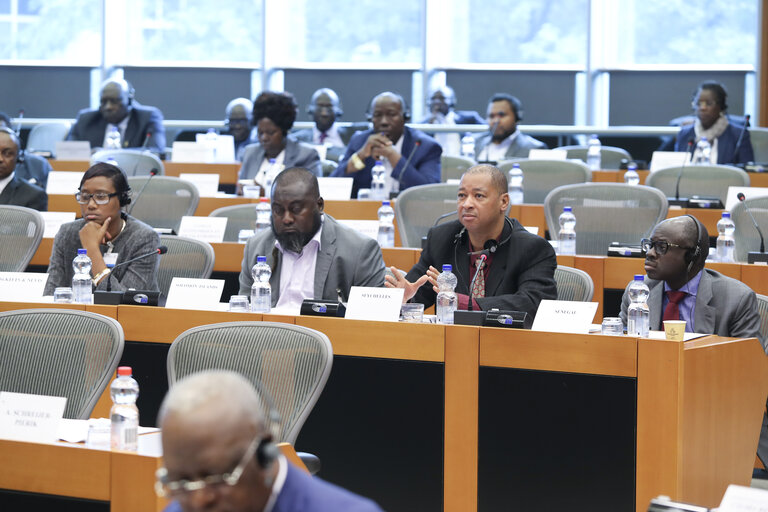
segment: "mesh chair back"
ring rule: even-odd
[[[129,213],[133,216],[155,228],[171,228],[178,233],[182,217],[193,215],[199,202],[199,193],[197,188],[193,183],[179,178],[162,176],[153,177],[129,177],[128,182],[131,189],[132,202],[128,207]]]
[[[749,128],[749,132],[753,149],[755,162],[765,163],[768,162],[768,128],[761,128],[755,127],[753,128]]]
[[[576,161],[539,160],[518,159],[505,161],[497,166],[506,175],[515,163],[519,164],[524,175],[524,202],[528,204],[542,204],[548,193],[556,187],[563,185],[590,182],[591,178],[591,171],[584,163]]]
[[[441,180],[444,184],[448,179],[460,179],[466,170],[477,164],[475,161],[469,158],[460,156],[442,155],[441,158]]]
[[[215,217],[224,217],[228,218],[224,237],[224,241],[231,242],[237,242],[240,230],[247,229],[251,230],[255,229],[256,215],[256,205],[259,203],[248,203],[237,205],[222,207],[211,212],[208,216]]]
[[[174,277],[206,279],[211,276],[215,261],[215,253],[213,247],[207,242],[189,238],[170,235],[160,235],[161,244],[168,247],[168,252],[161,256],[158,272],[158,283],[161,293],[167,295]]]
[[[93,154],[91,158],[91,165],[100,162],[105,162],[111,159],[117,162],[118,166],[125,172],[127,177],[140,176],[146,176],[154,169],[158,175],[164,175],[164,166],[161,160],[154,154],[146,150],[124,149],[114,149],[110,150],[101,150]]]
[[[718,165],[710,166],[684,166],[679,189],[681,197],[690,197],[694,195],[709,197],[718,197],[725,205],[729,185],[742,187],[751,185],[748,174],[744,171],[734,167]],[[649,174],[645,184],[660,190],[668,197],[674,197],[677,180],[681,167],[673,167],[671,168],[661,169]]]
[[[23,272],[36,252],[43,236],[44,228],[44,221],[42,216],[38,211],[25,207],[9,205],[0,205],[0,272]]]
[[[446,184],[431,184],[412,187],[400,192],[395,203],[395,211],[402,247],[421,248],[421,238],[426,236],[429,229],[435,225],[440,215],[456,211],[458,186]]]
[[[124,348],[124,335],[121,325],[114,319],[90,312],[61,309],[29,309],[0,313],[0,391],[67,397],[64,418],[77,419],[87,419],[115,371]]]
[[[758,312],[760,319],[760,324],[759,333],[761,337],[761,341],[765,348],[768,343],[768,296],[756,294]]]
[[[65,140],[70,130],[71,122],[51,122],[49,123],[42,123],[34,126],[31,130],[29,134],[26,147],[28,151],[49,151],[55,155],[56,143]]]
[[[333,351],[328,337],[324,334],[308,328],[287,324],[268,322],[229,322],[195,327],[179,335],[170,347],[167,363],[169,385],[173,386],[179,379],[196,372],[211,369],[223,369],[238,372],[253,382],[259,382],[266,392],[270,394],[281,417],[280,434],[276,441],[294,444],[300,430],[318,399],[325,385],[332,366]]]
[[[734,234],[735,248],[734,254],[736,261],[742,262],[746,262],[749,252],[760,250],[760,237],[744,205],[748,206],[758,225],[764,234],[768,234],[768,197],[756,197],[735,204],[732,209],[731,214],[732,219],[736,227]]]
[[[545,198],[544,207],[548,228],[552,239],[557,239],[560,231],[559,216],[565,206],[571,206],[576,217],[576,253],[586,255],[605,255],[610,243],[639,244],[641,239],[649,236],[655,226],[666,217],[668,206],[665,196],[659,190],[645,186],[636,186],[614,183],[589,183],[585,184],[567,185],[555,189]]]
[[[612,170],[618,170],[622,160],[632,160],[630,153],[622,148],[610,146],[601,146],[601,169]],[[566,149],[568,159],[578,159],[586,163],[588,146],[573,145],[561,146],[556,149]]]
[[[594,285],[590,275],[579,269],[558,265],[555,270],[554,277],[557,287],[557,300],[570,301],[582,301],[587,302],[592,300],[594,289]]]

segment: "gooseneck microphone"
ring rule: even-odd
[[[401,176],[402,176],[402,172],[405,172],[419,147],[420,147],[421,143],[422,142],[418,140],[414,142],[414,146],[404,164],[403,169],[401,172]]]
[[[17,121],[15,130],[14,130],[18,138],[20,135],[22,127],[22,122],[24,115],[25,112],[23,108],[21,110],[20,108],[17,117]]]
[[[159,255],[166,254],[168,250],[167,246],[161,245],[156,249],[152,251],[130,259],[119,263],[113,266],[112,269],[113,270],[119,267],[124,266],[131,263],[136,261],[142,259],[155,255]],[[112,273],[111,271],[107,278],[107,292],[111,292],[111,281]]]
[[[727,163],[730,162],[736,163],[735,159],[741,144],[748,125],[750,120],[750,114],[745,115],[745,120],[744,125],[741,130],[730,159]]]
[[[149,183],[154,176],[159,172],[157,168],[152,168],[149,173],[149,176],[145,183],[144,183],[130,206],[127,211],[127,214],[130,215],[142,194]]]
[[[669,206],[674,206],[687,207],[689,202],[687,198],[681,199],[679,190],[682,176],[690,157],[693,144],[693,140],[687,141],[686,157],[678,172],[675,185],[675,194],[674,198],[668,198],[668,202]]]
[[[761,230],[748,205],[745,201],[746,197],[743,193],[738,193],[737,196],[738,200],[743,203],[745,211],[747,212],[754,226],[760,237],[760,248],[759,252],[752,251],[748,252],[748,263],[753,263],[757,262],[768,263],[768,254],[765,253],[765,247],[764,236]]]

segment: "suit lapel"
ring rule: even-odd
[[[17,179],[14,175],[14,177],[6,186],[0,195],[0,204],[9,204],[15,193],[18,186]]]
[[[318,252],[316,262],[314,286],[315,298],[322,298],[325,285],[328,278],[330,268],[336,249],[336,231],[335,226],[331,218],[326,213],[321,235],[321,246]]]
[[[125,148],[132,147],[131,142],[134,139],[138,129],[138,125],[137,114],[134,108],[130,110],[129,117],[129,121],[126,127],[125,133],[122,139],[122,146]]]
[[[697,292],[694,316],[694,325],[692,331],[703,333],[715,333],[716,308],[709,305],[713,297],[711,276],[705,271],[702,271],[702,276],[700,280]]]
[[[662,310],[664,286],[664,281],[656,281],[656,284],[650,287],[650,293],[648,301],[649,311],[649,326],[654,330],[662,329]]]

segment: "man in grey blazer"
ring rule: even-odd
[[[48,199],[46,192],[41,188],[26,181],[18,176],[14,171],[17,166],[20,145],[18,137],[12,129],[5,127],[0,127],[0,204],[21,206],[43,211],[47,211]]]
[[[274,183],[271,198],[272,214],[271,229],[251,237],[246,244],[239,281],[241,294],[249,294],[253,283],[251,271],[258,256],[266,256],[271,269],[272,307],[298,308],[304,298],[347,301],[351,286],[384,286],[384,266],[381,251],[376,241],[340,224],[323,212],[324,202],[320,195],[317,177],[305,168],[290,168],[279,174]]]
[[[523,109],[520,100],[514,96],[503,93],[497,93],[489,99],[487,113],[487,120],[489,127],[489,132],[476,138],[475,153],[477,161],[490,161],[494,162],[514,158],[527,158],[531,149],[548,149],[544,143],[519,131],[517,124],[523,120]]]

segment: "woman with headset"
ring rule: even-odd
[[[123,207],[130,203],[130,189],[124,172],[117,166],[102,162],[94,165],[85,172],[75,196],[81,208],[82,218],[63,225],[55,237],[48,270],[49,275],[44,294],[51,296],[56,287],[70,286],[74,272],[72,264],[79,248],[85,248],[92,263],[91,273],[94,289],[122,291],[129,289],[159,291],[157,276],[159,257],[155,255],[140,259],[128,265],[117,267],[113,275],[111,269],[119,263],[151,252],[159,247],[159,237],[151,227],[124,212]]]

